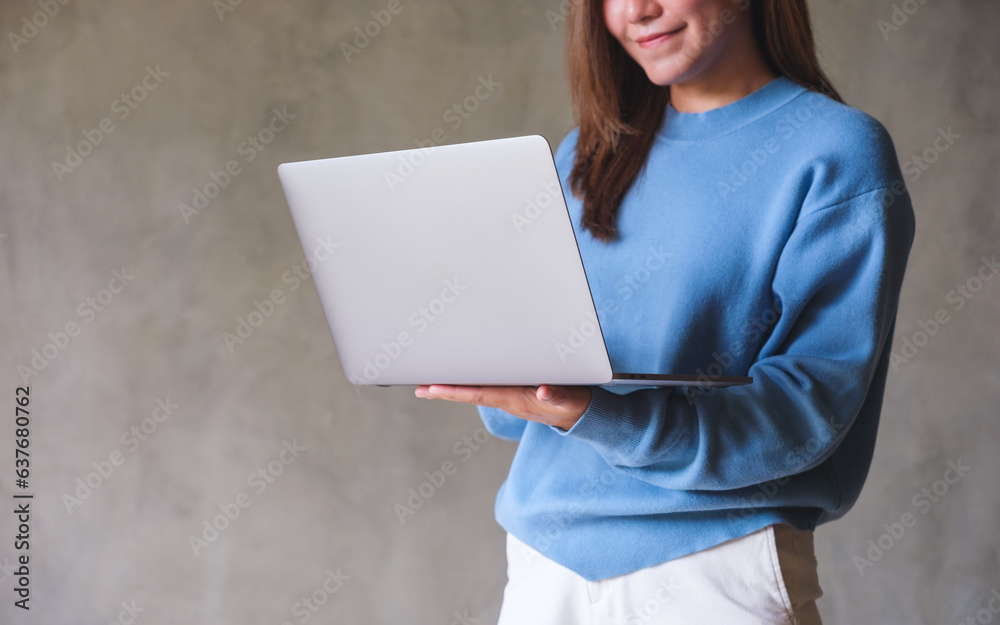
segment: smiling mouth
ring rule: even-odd
[[[686,25],[684,25],[674,30],[654,34],[638,38],[635,41],[641,48],[649,48],[654,47],[672,38],[686,27]]]

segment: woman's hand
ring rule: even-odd
[[[592,397],[591,388],[583,386],[555,386],[551,385],[506,387],[484,386],[421,385],[414,391],[417,397],[455,401],[501,409],[517,417],[559,427],[564,430],[568,430],[575,424],[588,408]]]

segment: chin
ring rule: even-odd
[[[685,73],[672,70],[666,70],[659,68],[650,68],[644,70],[648,79],[654,84],[660,86],[668,86],[672,84],[676,84],[685,80]]]
[[[661,86],[667,86],[687,82],[701,73],[705,58],[701,57],[694,58],[683,53],[640,64],[648,79],[654,84]]]
[[[676,84],[678,81],[677,77],[673,75],[663,75],[654,73],[646,72],[647,78],[654,84],[658,86],[668,86],[672,84]]]
[[[685,58],[681,55],[671,55],[664,58],[654,59],[644,59],[645,62],[640,62],[633,57],[634,61],[639,65],[652,83],[661,86],[666,86],[687,80],[694,64],[690,59]]]

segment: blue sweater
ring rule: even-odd
[[[914,232],[914,216],[890,136],[874,118],[780,77],[737,102],[705,113],[681,113],[670,107],[643,171],[625,198],[617,221],[621,239],[605,245],[579,226],[583,205],[568,190],[577,130],[568,135],[554,155],[614,370],[620,371],[753,376],[752,385],[719,389],[595,387],[590,407],[570,430],[522,420],[497,409],[479,408],[485,426],[494,436],[520,441],[508,477],[498,492],[495,511],[498,524],[538,551],[591,581],[620,575],[699,551],[781,521],[804,530],[840,517],[855,503],[869,468],[875,442],[899,293]]]

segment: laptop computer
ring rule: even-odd
[[[664,372],[617,372],[613,371],[549,144],[545,138],[537,135],[280,164],[278,172],[345,375],[351,383],[362,385],[572,385],[725,386],[751,383],[749,377],[714,377]]]

